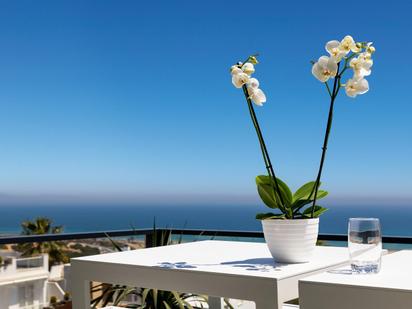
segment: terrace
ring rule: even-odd
[[[26,0],[20,1],[0,1],[0,146],[0,309],[412,309],[412,168],[411,159],[412,105],[411,76],[412,58],[404,54],[412,48],[412,1],[207,1]]]
[[[167,234],[171,240],[170,244],[196,242],[204,240],[237,241],[243,243],[264,243],[263,232],[210,230],[166,229],[157,229],[155,233],[152,229],[140,229],[138,230],[127,230],[61,234],[5,237],[0,238],[0,245],[57,241],[74,242],[87,246],[96,246],[103,253],[116,252],[115,244],[120,244],[125,249],[136,248],[136,243],[141,243],[140,249],[154,247],[159,241],[159,237]],[[16,272],[27,275],[49,277],[47,256],[29,258],[13,258],[9,264],[0,268],[0,286],[6,279],[6,274],[13,274],[16,281]],[[212,295],[208,300],[210,308],[230,308],[228,304],[236,308],[255,308],[254,302],[242,300],[240,296],[235,300],[226,299],[226,303],[219,298]],[[384,246],[390,253],[405,249],[412,248],[412,237],[383,237]],[[341,248],[346,246],[347,235],[319,234],[319,245],[323,246]],[[107,287],[117,282],[110,282],[104,286],[99,282],[95,282],[90,284],[90,299],[96,299],[104,293],[103,286]],[[64,284],[65,292],[72,293],[73,285],[72,270],[67,264],[65,273]],[[139,304],[142,299],[138,296],[128,295],[115,304],[119,306],[127,306],[133,304]],[[299,299],[284,303],[284,307],[298,307]],[[196,296],[193,296],[192,305],[197,302]],[[165,260],[168,256],[162,256],[158,259]],[[109,300],[104,306],[113,305]],[[56,296],[49,293],[49,297]],[[62,300],[62,292],[59,296]],[[100,290],[95,288],[101,286]]]

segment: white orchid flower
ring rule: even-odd
[[[266,101],[266,97],[264,93],[261,89],[252,87],[253,86],[248,85],[247,91],[248,90],[249,97],[255,104],[259,106],[263,106],[263,102],[264,104]]]
[[[236,88],[240,88],[247,83],[248,83],[249,79],[249,75],[245,74],[247,73],[240,72],[242,73],[237,73],[232,75],[232,82],[233,84]]]
[[[248,87],[255,88],[259,88],[259,81],[255,78],[250,78],[248,83]]]
[[[325,47],[326,50],[330,55],[337,63],[341,61],[341,60],[346,54],[346,52],[345,51],[341,49],[341,44],[338,40],[328,41]]]
[[[318,80],[322,82],[326,82],[329,78],[334,77],[336,76],[338,68],[336,61],[331,57],[323,56],[322,56],[317,60],[319,61],[315,63],[312,68],[312,73]]]
[[[371,73],[371,68],[373,64],[373,60],[371,58],[371,54],[366,52],[360,54],[357,58],[352,59],[350,62],[350,67],[352,67],[354,71],[355,75],[357,79],[363,78],[365,76],[369,76]]]
[[[363,78],[359,79],[353,79],[353,78],[348,80],[345,86],[345,89],[347,96],[355,98],[357,95],[366,93],[369,89],[369,85],[367,80]]]
[[[243,73],[243,72],[237,65],[233,65],[231,68],[231,75],[240,74],[238,73]]]
[[[243,72],[249,75],[249,76],[255,72],[255,69],[253,64],[249,62],[245,63],[242,67]]]
[[[361,49],[359,48],[353,38],[349,35],[348,35],[344,37],[345,38],[341,41],[340,48],[341,50],[345,52],[345,55],[349,53],[350,51],[355,52],[355,53],[360,52]]]

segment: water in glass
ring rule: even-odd
[[[381,229],[379,219],[375,218],[350,218],[348,229],[348,245],[351,261],[351,267],[353,272],[362,274],[371,273],[379,273],[381,265],[382,245]]]

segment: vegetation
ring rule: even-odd
[[[55,296],[51,296],[50,299],[50,305],[55,305],[57,302],[57,297]]]
[[[264,175],[256,176],[256,182],[259,194],[263,202],[270,208],[275,209],[279,209],[282,213],[276,213],[270,212],[257,214],[256,218],[261,220],[266,219],[301,219],[314,218],[318,217],[327,210],[327,209],[315,204],[314,212],[312,216],[312,205],[304,209],[307,205],[313,203],[313,192],[315,189],[316,182],[312,181],[305,184],[301,187],[293,194],[289,187],[283,181],[278,178],[277,180],[279,187],[280,197],[276,192],[274,183],[272,178]],[[316,196],[318,200],[327,196],[328,192],[319,189]]]
[[[72,258],[85,256],[94,255],[100,254],[100,250],[98,248],[80,244],[81,243],[77,243],[75,244],[69,245],[69,249],[71,249],[71,250],[67,252],[67,256],[71,259]]]
[[[63,298],[64,299],[59,301],[56,296],[51,296],[49,301],[49,305],[48,307],[44,307],[44,309],[72,309],[72,303],[70,298],[70,294],[66,292],[63,297]]]
[[[69,259],[66,253],[67,249],[64,243],[65,242],[54,241],[50,242],[37,242],[25,243],[17,245],[16,249],[21,252],[24,257],[32,256],[47,253],[49,256],[49,262],[50,266],[63,263],[67,263]],[[63,230],[62,226],[52,226],[52,221],[45,217],[39,217],[32,221],[25,221],[21,224],[22,230],[22,235],[31,235],[54,234],[60,234]]]
[[[101,295],[100,295],[91,301],[92,308],[103,307],[111,304],[115,306],[126,300],[129,296],[134,295],[141,300],[141,304],[133,303],[126,304],[127,308],[152,309],[197,309],[204,308],[207,303],[207,296],[176,292],[174,291],[165,291],[154,289],[146,289],[129,287],[122,285],[113,285],[101,284],[92,289],[92,292],[102,291]],[[152,233],[148,236],[153,247],[164,246],[172,244],[172,236],[171,231],[158,231],[154,225]],[[122,251],[119,245],[108,236],[107,236],[118,251]],[[189,302],[195,300],[199,306],[195,306]],[[175,243],[182,243],[182,237],[181,236]],[[228,307],[233,308],[226,299],[225,301]]]

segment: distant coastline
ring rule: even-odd
[[[66,232],[102,231],[137,228],[147,228],[152,226],[155,216],[158,227],[207,229],[242,230],[261,230],[260,222],[254,219],[255,213],[264,209],[262,205],[210,205],[183,206],[173,205],[156,206],[132,205],[118,205],[114,204],[100,207],[88,205],[28,206],[0,206],[0,234],[13,234],[20,233],[20,224],[23,220],[32,219],[39,216],[45,216],[51,218],[56,225],[63,225]],[[377,217],[381,219],[383,235],[412,236],[412,208],[405,205],[370,206],[366,205],[335,206],[331,205],[329,211],[321,218],[320,233],[346,234],[348,217]]]

